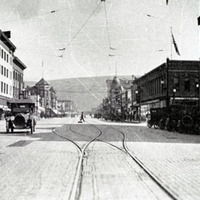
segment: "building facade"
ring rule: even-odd
[[[9,110],[8,105],[10,101],[14,98],[16,99],[20,98],[20,95],[22,95],[23,81],[23,71],[26,67],[19,58],[17,58],[14,54],[14,53],[16,49],[15,45],[10,41],[11,34],[10,31],[2,32],[0,29],[0,119],[2,119],[5,112]]]
[[[27,85],[26,89],[30,96],[37,101],[38,109],[38,114],[41,114],[42,117],[52,117],[57,115],[57,98],[55,90],[50,85],[43,77],[40,81],[35,84],[36,85],[32,87],[28,87]]]
[[[23,76],[23,72],[26,68],[25,64],[17,57],[14,57],[13,62],[13,98],[18,99],[23,98],[24,86]]]
[[[116,76],[112,79],[113,80],[109,79],[106,81],[107,87],[107,97],[103,99],[102,108],[104,115],[110,115],[119,118],[118,120],[126,118],[125,115],[127,115],[131,110],[131,106],[132,86],[132,80],[124,79],[120,79]]]
[[[164,63],[137,79],[133,81],[133,106],[136,108],[140,108],[141,115],[143,115],[147,112],[153,107],[167,107],[171,105],[197,106],[199,105],[200,95],[199,89],[200,69],[200,61],[189,61],[171,60],[167,59],[165,63]]]
[[[0,115],[2,114],[3,110],[7,108],[7,103],[12,97],[13,99],[13,63],[14,53],[16,49],[15,45],[9,40],[10,36],[9,32],[2,32],[0,29]]]
[[[58,100],[58,111],[61,116],[69,116],[73,114],[77,114],[77,108],[75,102],[71,100]]]

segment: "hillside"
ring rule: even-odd
[[[104,77],[90,77],[78,78],[74,78],[55,80],[51,80],[47,81],[55,90],[58,97],[58,99],[71,99],[75,101],[78,107],[78,110],[83,111],[91,110],[91,108],[97,107],[102,101],[102,99],[106,97],[107,93],[106,88],[106,80],[108,79],[112,79],[113,77],[106,76]],[[26,85],[32,86],[36,83],[32,82],[25,81]],[[131,76],[124,76],[122,77],[118,77],[121,78],[131,78]]]

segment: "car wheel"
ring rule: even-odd
[[[9,126],[10,125],[6,124],[6,132],[9,133]]]
[[[35,125],[33,125],[33,132],[35,132]]]
[[[33,122],[31,121],[30,129],[30,133],[33,134],[33,129],[34,125],[33,127]]]

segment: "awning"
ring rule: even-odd
[[[60,113],[58,111],[58,110],[53,109],[53,112],[56,114]]]
[[[42,111],[45,112],[45,108],[39,106],[38,109],[38,111]]]
[[[1,105],[0,104],[0,109],[4,110],[5,111],[9,111],[11,110],[7,107],[9,106]]]

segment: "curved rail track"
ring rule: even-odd
[[[76,169],[76,174],[70,196],[70,199],[79,199],[81,192],[82,175],[83,169],[83,163],[85,152],[88,146],[94,141],[99,141],[105,143],[118,150],[121,151],[132,158],[132,160],[136,162],[144,171],[144,172],[148,174],[151,179],[173,200],[179,200],[178,196],[165,185],[162,182],[153,172],[144,165],[142,161],[129,150],[126,143],[126,134],[122,131],[113,127],[113,126],[110,128],[118,132],[122,135],[122,147],[124,148],[119,148],[119,147],[107,141],[98,138],[102,135],[103,135],[103,131],[98,127],[94,124],[87,123],[89,125],[95,128],[99,131],[98,135],[94,137],[87,136],[72,129],[72,124],[70,124],[69,129],[72,132],[79,135],[86,137],[90,139],[82,148],[74,141],[67,137],[60,135],[54,131],[56,130],[54,129],[52,130],[54,134],[58,135],[58,136],[71,142],[76,146],[80,154],[78,165]],[[138,137],[137,133],[133,133]]]

